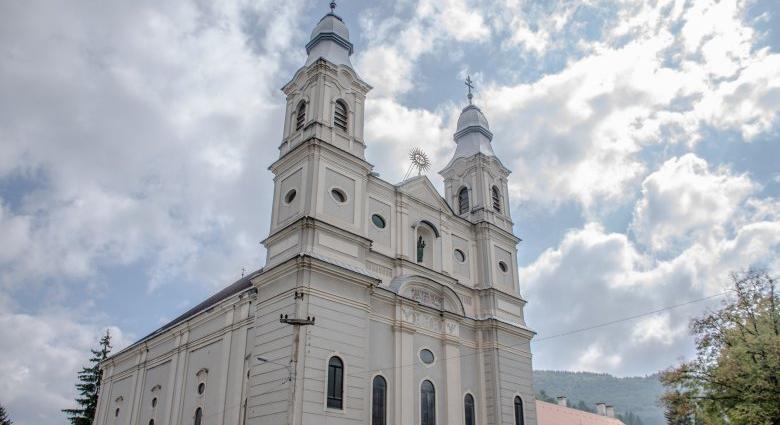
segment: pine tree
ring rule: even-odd
[[[92,356],[89,360],[92,365],[82,368],[78,375],[79,383],[75,384],[79,394],[75,401],[79,407],[74,409],[64,409],[63,411],[67,416],[72,425],[91,425],[93,422],[97,405],[97,400],[100,388],[102,373],[99,367],[100,362],[106,359],[112,347],[110,344],[111,339],[109,331],[106,329],[106,334],[99,340],[99,349],[95,350],[91,350]]]
[[[0,407],[0,425],[13,425],[13,423],[9,417],[5,409],[1,404]]]

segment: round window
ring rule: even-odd
[[[455,249],[454,252],[454,256],[457,262],[461,263],[465,262],[466,256],[465,258],[465,254],[462,250],[458,249]]]
[[[331,195],[335,201],[339,203],[343,203],[347,201],[347,196],[345,192],[339,189],[335,188],[331,190]]]
[[[502,261],[500,261],[498,265],[500,270],[505,273],[508,271],[508,267],[506,263]]]
[[[434,354],[428,349],[422,349],[419,354],[421,361],[426,364],[432,364],[434,361]]]
[[[291,189],[285,194],[284,199],[284,203],[286,204],[290,204],[295,198],[297,194],[297,192],[295,189]]]
[[[378,214],[373,214],[371,218],[372,222],[376,227],[380,229],[384,229],[386,227],[386,223],[384,218]]]
[[[197,388],[198,394],[203,394],[205,390],[205,383],[200,383]]]

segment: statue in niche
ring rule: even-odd
[[[425,249],[426,244],[422,236],[418,236],[417,247],[417,261],[418,263],[423,261],[424,247]]]

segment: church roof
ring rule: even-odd
[[[537,422],[538,425],[624,425],[624,423],[618,419],[587,412],[567,407],[552,403],[536,400]]]
[[[458,132],[472,126],[481,127],[489,131],[489,124],[483,112],[476,106],[471,104],[463,109],[457,123],[457,130]]]
[[[244,291],[252,287],[251,279],[258,274],[262,273],[262,268],[254,272],[250,273],[226,287],[190,309],[180,315],[171,321],[120,351],[109,356],[114,357],[164,332],[182,322],[183,322],[199,313],[212,307],[219,302]]]
[[[327,14],[321,19],[312,32],[310,40],[306,46],[308,56],[306,64],[307,66],[319,59],[323,58],[337,65],[344,65],[352,67],[349,57],[353,52],[353,45],[349,39],[349,32],[347,27],[342,18],[332,12]]]

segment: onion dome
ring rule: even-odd
[[[335,7],[335,3],[331,3],[331,12],[323,17],[312,32],[310,40],[306,46],[308,57],[306,65],[309,65],[320,58],[325,59],[337,65],[345,65],[352,67],[349,57],[353,52],[353,45],[349,40],[349,32],[342,18],[334,13]]]
[[[495,156],[492,147],[491,142],[493,135],[489,128],[489,124],[484,114],[477,106],[471,104],[463,109],[457,123],[457,130],[453,137],[457,145],[452,161],[461,157],[469,157],[479,153],[489,156]]]

